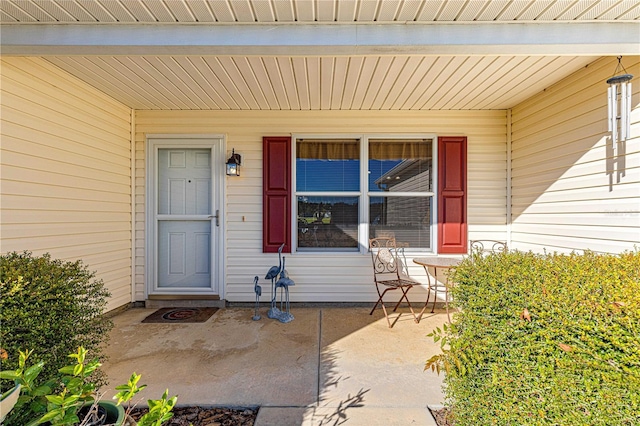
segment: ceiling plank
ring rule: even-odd
[[[192,57],[176,56],[172,58],[190,75],[188,76],[193,80],[205,101],[210,107],[210,109],[223,109],[226,105],[224,101],[210,83],[196,67]]]
[[[358,0],[340,0],[337,4],[337,22],[352,22],[356,20],[358,4]]]
[[[274,10],[270,1],[258,0],[251,0],[251,5],[256,17],[257,22],[265,23],[270,22],[276,22]]]
[[[162,3],[158,2],[151,4],[149,8],[140,0],[120,0],[121,2],[131,14],[135,17],[136,21],[143,22],[167,22],[167,18],[166,9],[163,14],[162,12],[155,14],[150,9],[159,10],[158,6],[162,7]]]
[[[336,57],[335,62],[333,76],[333,83],[331,89],[332,96],[331,97],[331,110],[337,110],[341,109],[345,89],[346,77],[348,71],[349,61],[349,57]]]
[[[316,19],[319,22],[331,22],[335,21],[335,13],[337,0],[323,0],[314,2],[317,8]]]
[[[381,87],[391,65],[393,63],[394,57],[386,56],[382,56],[378,58],[376,66],[370,79],[369,80],[369,87],[364,97],[361,109],[368,110],[372,109],[373,103],[380,90]]]
[[[298,96],[298,89],[295,83],[294,73],[292,67],[291,58],[285,57],[278,57],[277,61],[279,65],[282,81],[287,82],[284,86],[285,92],[291,109],[296,110],[300,110],[300,104]]]
[[[237,63],[233,57],[219,57],[218,61],[224,72],[225,76],[229,79],[230,83],[224,83],[227,84],[231,84],[237,92],[246,103],[247,109],[254,110],[261,109],[256,99],[256,94],[252,91],[248,82],[238,68]],[[224,82],[226,81],[219,76],[220,80]]]
[[[282,77],[276,57],[265,57],[263,60],[274,92],[278,101],[278,109],[285,110],[291,109],[288,101],[287,94],[285,88],[285,83],[282,79]]]
[[[245,92],[244,88],[239,89],[225,69],[224,64],[228,58],[226,57],[205,57],[204,60],[207,64],[220,83],[230,95],[236,105],[238,105],[239,109],[246,110],[251,109],[249,105],[249,100],[244,97]]]
[[[320,60],[321,69],[320,67],[320,85],[321,89],[320,106],[321,109],[331,109],[331,101],[332,93],[331,89],[334,76],[334,64],[335,58],[329,57],[321,57]]]
[[[246,57],[233,57],[232,59],[235,67],[237,68],[239,74],[238,78],[242,79],[252,97],[257,103],[257,109],[264,110],[269,110],[269,104],[253,69]]]
[[[168,9],[174,19],[178,22],[195,22],[196,20],[195,16],[188,6],[190,2],[181,1],[177,1],[165,1],[165,5]]]
[[[92,86],[101,91],[108,94],[131,108],[144,110],[147,109],[162,109],[159,105],[155,104],[147,98],[145,94],[129,92],[121,82],[113,80],[113,76],[108,74],[104,74],[104,70],[86,58],[80,57],[52,57],[47,59],[55,65],[66,70],[76,77],[86,81],[91,81]]]
[[[208,103],[204,100],[203,91],[191,76],[175,59],[174,57],[160,57],[158,63],[167,68],[163,74],[167,75],[179,92],[180,96],[190,101],[195,106],[191,109],[209,109]]]
[[[412,74],[406,81],[397,97],[389,109],[409,109],[406,105],[408,99],[418,91],[420,87],[425,86],[423,81],[426,75],[437,60],[437,57],[419,57],[420,60]]]
[[[369,89],[370,91],[370,83],[378,61],[378,57],[366,56],[360,70],[360,74],[353,98],[352,109],[358,110],[362,109],[363,101]]]
[[[281,109],[268,74],[262,59],[258,57],[247,57],[245,58],[251,69],[256,79],[258,85],[266,100],[268,105],[265,109],[276,110]]]
[[[321,110],[321,100],[320,67],[320,57],[309,57],[305,59],[307,65],[308,81],[309,92],[310,110]]]
[[[458,92],[467,90],[466,79],[470,75],[474,75],[473,69],[482,61],[483,57],[475,56],[467,57],[459,64],[454,64],[453,69],[448,69],[447,72],[448,75],[444,84],[441,85],[441,89],[436,92],[420,109],[437,109],[435,110],[445,109],[445,105],[452,95]]]
[[[205,58],[199,57],[192,57],[191,61],[195,67],[203,77],[210,85],[214,91],[219,97],[223,104],[222,109],[233,110],[240,109],[236,101],[209,66],[205,60]]]
[[[254,14],[249,0],[230,0],[230,6],[234,13],[236,20],[240,22],[255,22],[256,18]]]
[[[344,85],[344,90],[342,94],[342,98],[341,109],[348,110],[352,108],[356,87],[357,87],[364,59],[363,57],[352,57],[350,58]]]
[[[309,83],[306,62],[304,57],[293,57],[291,58],[293,69],[293,73],[297,90],[298,97],[300,104],[300,109],[305,110],[311,109],[309,90]]]
[[[194,19],[198,22],[215,22],[216,20],[214,15],[210,8],[205,0],[191,0],[188,4],[189,7],[194,16]]]
[[[177,79],[171,77],[171,75],[167,75],[167,70],[161,59],[159,57],[151,56],[146,56],[144,57],[131,57],[131,60],[137,64],[139,68],[144,70],[154,81],[152,84],[163,88],[163,92],[173,103],[178,105],[182,109],[197,109],[197,105],[191,100],[182,95],[183,92],[176,86]]]
[[[407,64],[409,57],[394,57],[391,62],[383,80],[380,85],[378,92],[373,101],[370,109],[374,109],[376,110],[383,109],[383,105],[388,98],[392,89],[398,81],[403,70]]]

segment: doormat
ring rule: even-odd
[[[159,309],[145,318],[142,322],[145,323],[194,323],[205,322],[220,308],[214,307],[204,307],[200,308],[163,308]]]

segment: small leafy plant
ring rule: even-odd
[[[16,415],[11,412],[5,421],[6,425],[34,426],[47,423],[53,426],[65,426],[94,424],[92,418],[97,412],[96,385],[90,379],[95,370],[101,366],[97,359],[87,361],[87,350],[80,346],[77,352],[67,355],[76,361],[60,369],[61,377],[50,379],[41,384],[37,384],[37,379],[43,369],[44,362],[40,361],[33,365],[27,367],[27,361],[34,351],[19,351],[18,369],[14,370],[5,370],[0,372],[0,379],[11,380],[22,386],[21,394],[14,408]],[[138,426],[160,426],[173,416],[172,410],[177,402],[177,395],[169,398],[167,389],[160,400],[148,400],[149,412],[138,420]],[[141,376],[133,372],[127,384],[117,386],[118,393],[114,396],[118,405],[130,402],[146,385],[137,386]],[[82,418],[78,415],[86,404],[93,405]],[[126,413],[128,415],[131,408],[130,403]]]

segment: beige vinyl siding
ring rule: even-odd
[[[2,253],[27,250],[39,255],[48,252],[52,257],[72,261],[80,259],[103,280],[112,294],[106,309],[113,309],[131,301],[131,110],[40,58],[2,58],[1,62],[1,197],[0,214],[2,229],[0,240]]]
[[[589,249],[600,252],[618,252],[631,249],[640,243],[640,105],[640,57],[625,57],[622,62],[627,71],[636,76],[633,80],[631,137],[614,151],[607,127],[607,79],[612,76],[617,64],[616,58],[603,58],[512,109],[512,247],[527,250],[540,251],[544,249],[563,252]]]
[[[262,254],[262,137],[298,134],[414,134],[463,135],[468,136],[468,205],[470,238],[506,238],[506,111],[427,111],[423,112],[393,111],[192,111],[136,111],[136,119],[136,275],[136,300],[144,300],[145,289],[144,270],[145,237],[144,233],[145,189],[145,137],[149,134],[225,134],[227,157],[233,148],[242,155],[241,177],[226,177],[225,225],[225,299],[232,301],[254,301],[253,276],[258,275],[264,291],[262,300],[267,302],[270,284],[263,279],[268,269],[279,261],[277,254]],[[360,254],[295,253],[286,255],[286,267],[296,284],[290,291],[293,301],[374,301],[376,297],[371,278],[371,261],[369,256]],[[425,273],[409,261],[412,270],[418,277]],[[423,295],[415,291],[415,300],[423,300]]]

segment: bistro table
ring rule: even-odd
[[[431,312],[434,313],[438,290],[442,291],[444,288],[445,296],[445,306],[449,322],[451,322],[449,311],[449,270],[462,262],[462,258],[458,257],[439,257],[433,256],[429,257],[414,258],[413,262],[424,267],[428,279],[427,288],[427,299],[418,317],[419,322],[428,304],[431,290],[434,290],[434,299]],[[439,276],[445,280],[439,280]],[[429,273],[432,269],[433,274]]]

